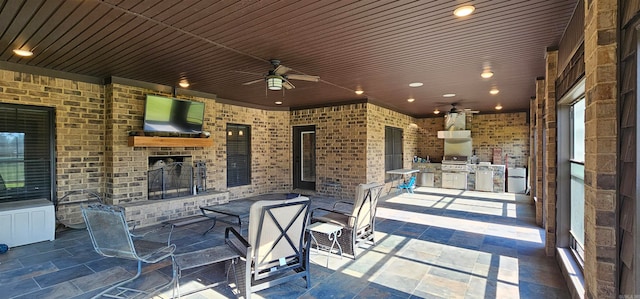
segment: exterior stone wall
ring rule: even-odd
[[[0,70],[0,102],[5,103],[51,107],[55,107],[56,171],[56,197],[61,198],[68,192],[74,190],[91,190],[99,194],[104,193],[105,149],[105,119],[104,86],[96,84],[5,70]]]
[[[367,182],[367,175],[365,170],[367,166],[367,110],[368,104],[362,103],[291,111],[291,126],[315,125],[316,133],[316,191],[323,195],[333,192],[333,188],[327,188],[322,184],[327,181],[338,181],[342,184],[341,191],[343,197],[348,198],[355,196],[355,189],[358,184]]]
[[[616,277],[618,261],[617,247],[619,242],[616,217],[617,205],[617,129],[618,122],[616,109],[618,96],[617,71],[618,67],[616,59],[617,49],[618,0],[594,0],[585,2],[585,97],[586,102],[585,119],[585,260],[584,270],[586,298],[614,298],[618,296]]]
[[[526,112],[519,113],[481,114],[473,115],[467,125],[467,129],[471,130],[471,136],[473,140],[473,146],[480,161],[492,161],[493,149],[499,147],[502,151],[502,155],[508,157],[507,161],[508,167],[529,167],[529,125]]]

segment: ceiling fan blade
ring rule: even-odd
[[[263,79],[259,79],[251,81],[243,83],[241,84],[243,85],[249,85],[257,83],[262,82],[265,80]]]
[[[286,72],[290,70],[291,69],[282,65],[278,65],[273,71],[275,75],[282,75],[286,73]]]
[[[284,88],[289,90],[295,88],[295,86],[289,81],[285,79],[284,79],[282,83],[282,85]]]
[[[306,75],[294,74],[288,74],[287,77],[287,79],[300,80],[306,81],[317,82],[319,81],[319,76]]]

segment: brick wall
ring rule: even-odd
[[[442,160],[444,153],[444,141],[437,138],[437,132],[443,130],[444,130],[444,117],[442,116],[431,118],[417,119],[418,131],[418,148],[417,155],[422,158],[429,156],[430,160],[438,162]]]
[[[617,250],[618,242],[616,217],[617,203],[616,176],[617,166],[617,126],[618,122],[616,110],[618,85],[616,76],[618,67],[616,59],[617,49],[617,24],[618,0],[591,0],[585,6],[585,97],[586,101],[585,122],[585,253],[585,298],[614,298],[618,296],[616,277],[618,259]]]
[[[520,113],[482,114],[475,114],[467,119],[467,129],[471,130],[471,136],[473,140],[473,146],[480,161],[487,162],[492,162],[493,148],[502,148],[503,158],[505,154],[509,157],[509,167],[524,167],[528,166],[529,153],[529,126],[526,113],[522,112]],[[444,117],[440,116],[435,118],[427,118],[415,120],[418,126],[417,133],[418,138],[417,143],[417,155],[424,159],[428,154],[432,161],[441,161],[444,154],[444,140],[437,138],[437,131],[444,131]]]
[[[289,123],[290,116],[288,111],[270,111],[227,104],[217,104],[215,111],[216,125],[212,133],[216,142],[214,148],[217,162],[214,176],[216,188],[220,190],[227,190],[226,183],[226,125],[230,123],[247,125],[251,126],[251,185],[228,188],[230,199],[243,198],[268,193],[281,193],[290,192],[292,188],[292,167],[290,162],[292,153],[291,147],[292,143],[291,138],[292,134]]]
[[[105,158],[104,151],[105,146],[104,93],[104,87],[101,85],[5,70],[0,70],[0,102],[27,105],[55,107],[56,170],[57,198],[63,197],[70,190],[88,189],[103,194]]]
[[[367,182],[366,170],[367,160],[367,103],[363,103],[299,110],[291,111],[291,126],[316,125],[316,190],[322,194],[328,194],[334,191],[330,188],[326,188],[322,183],[328,180],[341,182],[342,188],[342,195],[346,198],[352,198],[355,194],[355,189],[358,184]]]
[[[221,167],[221,159],[211,155],[212,148],[192,147],[187,144],[183,147],[128,147],[128,137],[130,131],[142,131],[145,98],[147,94],[156,94],[166,96],[172,96],[168,94],[163,94],[157,91],[140,87],[136,87],[113,83],[106,86],[106,134],[107,139],[106,150],[106,163],[105,176],[106,180],[105,195],[107,202],[114,204],[121,204],[148,200],[147,183],[148,157],[153,156],[191,156],[193,161],[205,161],[207,165],[207,186],[209,190],[225,190],[215,178],[214,172]],[[178,95],[177,98],[188,98],[189,100],[205,102],[205,115],[203,130],[208,131],[217,128],[215,100],[195,97],[189,97]],[[220,136],[213,136],[215,145],[219,143]]]
[[[367,128],[366,132],[367,136],[366,161],[366,182],[383,182],[386,176],[384,159],[385,149],[385,127],[388,126],[403,129],[403,168],[412,169],[412,161],[414,156],[418,155],[417,149],[418,147],[418,134],[419,130],[415,119],[409,116],[378,106],[371,104],[367,104]]]
[[[498,148],[502,150],[503,162],[505,154],[507,158],[508,167],[527,167],[529,155],[529,125],[527,119],[527,113],[521,112],[519,113],[481,114],[475,114],[467,124],[467,129],[471,130],[471,136],[473,140],[473,146],[480,161],[492,161],[493,149]]]

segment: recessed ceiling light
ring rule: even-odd
[[[179,85],[180,87],[185,88],[189,87],[190,85],[190,84],[187,79],[182,79],[181,81],[180,79]]]
[[[276,101],[275,103],[276,105],[280,105],[284,103],[281,101]]]
[[[437,115],[437,114],[441,113],[440,112],[437,108],[432,112]]]
[[[410,102],[410,103],[415,101],[415,99],[413,98],[408,98],[407,101]]]
[[[493,88],[488,92],[492,95],[495,95],[499,93],[500,92],[497,88],[493,87],[495,88]]]
[[[361,95],[365,92],[362,90],[357,90],[354,92],[358,95]]]
[[[448,94],[443,94],[443,97],[454,97],[457,95],[453,93],[446,93]]]
[[[497,104],[495,107],[496,110],[501,110],[503,108],[501,104]]]
[[[462,6],[455,9],[453,13],[455,16],[460,17],[468,16],[469,15],[475,11],[475,7],[470,5],[466,5],[468,6]]]
[[[494,73],[492,71],[488,70],[484,70],[481,74],[481,77],[487,79],[493,77]]]
[[[28,50],[18,49],[14,49],[13,52],[17,55],[24,57],[28,57],[33,55],[33,52]]]
[[[411,87],[420,87],[424,85],[422,82],[413,82],[408,85]]]

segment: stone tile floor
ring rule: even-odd
[[[543,298],[570,298],[568,291],[555,259],[544,255],[544,231],[534,224],[534,207],[527,197],[505,193],[499,194],[420,187],[414,194],[405,193],[395,196],[388,196],[379,203],[376,232],[377,245],[361,250],[356,260],[334,255],[330,257],[328,269],[326,254],[311,253],[311,272],[312,288],[306,289],[302,279],[254,293],[257,298]],[[13,248],[7,253],[0,256],[0,298],[90,298],[115,280],[132,276],[136,269],[136,262],[102,257],[94,252],[86,230],[59,232],[56,240]],[[180,253],[222,244],[224,226],[220,225],[203,237],[208,224],[200,223],[175,230],[172,238]],[[220,264],[183,272],[180,291],[184,292],[224,278],[224,270]],[[170,268],[165,264],[144,267],[143,281],[146,285],[170,280]],[[235,296],[227,285],[201,291],[182,298],[225,298]],[[313,206],[329,206],[333,200],[312,196]],[[168,290],[159,297],[165,298],[172,297]],[[168,230],[161,233],[165,239]]]

